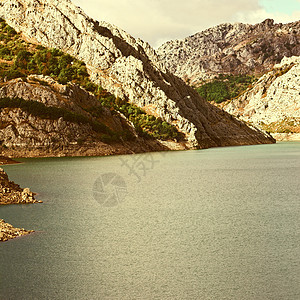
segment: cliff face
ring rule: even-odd
[[[103,140],[103,130],[97,131],[93,122],[99,122],[103,128],[114,132],[122,132],[127,131],[135,134],[134,129],[124,116],[112,114],[110,110],[102,106],[95,96],[76,85],[69,84],[65,85],[60,84],[51,78],[40,75],[31,75],[25,80],[20,78],[11,80],[0,85],[0,99],[6,98],[10,99],[21,98],[23,102],[17,107],[9,104],[14,100],[8,100],[8,105],[0,110],[0,142],[3,147],[1,151],[3,155],[18,157],[45,156],[101,155],[150,151],[168,149],[156,141],[146,141],[140,138],[134,139],[131,143],[121,142],[110,145]],[[80,122],[63,117],[54,117],[50,114],[46,115],[47,108],[58,108],[67,114],[72,114],[76,116],[80,116]],[[33,111],[24,109],[24,104],[31,101],[43,104],[38,114]],[[81,118],[85,118],[91,122],[82,123]],[[99,111],[96,118],[92,111]]]
[[[300,57],[292,57],[288,58],[284,58],[281,63],[274,66],[273,70],[265,74],[257,81],[253,87],[249,89],[241,96],[236,99],[229,101],[222,105],[223,109],[247,122],[249,122],[260,128],[271,132],[275,136],[280,140],[285,135],[288,139],[291,134],[295,134],[293,138],[300,137],[300,76]]]
[[[300,21],[288,24],[274,24],[273,20],[268,19],[261,23],[253,25],[239,23],[233,24],[225,24],[219,25],[198,33],[183,40],[176,40],[167,42],[158,49],[158,53],[161,61],[165,63],[166,67],[176,75],[193,84],[197,85],[203,80],[207,80],[213,78],[220,73],[235,74],[262,74],[268,71],[284,57],[296,56],[300,56]]]
[[[161,117],[165,121],[174,125],[186,136],[189,148],[198,147],[203,148],[217,146],[238,145],[262,143],[272,143],[272,139],[258,131],[249,128],[229,115],[214,107],[199,97],[197,93],[180,79],[169,72],[159,60],[153,49],[146,43],[138,39],[136,40],[125,32],[105,22],[96,22],[84,14],[81,9],[73,5],[70,1],[46,0],[33,1],[29,0],[0,0],[0,17],[4,18],[8,24],[24,35],[31,42],[41,44],[45,46],[58,48],[78,58],[86,63],[90,74],[93,81],[101,85],[116,96],[129,101],[143,108],[150,114]]]

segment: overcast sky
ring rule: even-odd
[[[268,18],[273,18],[277,22],[285,23],[300,20],[300,0],[72,0],[75,4],[79,6],[90,16],[100,21],[104,20],[117,26],[125,30],[135,37],[138,37],[150,43],[153,47],[157,47],[167,40],[183,38],[216,25],[226,22],[241,22],[254,24],[262,21]]]

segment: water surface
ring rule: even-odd
[[[12,180],[39,193],[38,199],[44,200],[44,204],[0,207],[0,217],[13,225],[37,230],[35,234],[9,241],[0,245],[0,299],[296,299],[300,299],[300,203],[299,198],[300,142],[255,146],[219,148],[196,151],[160,153],[113,157],[83,158],[25,159],[23,164],[4,167]]]

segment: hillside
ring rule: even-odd
[[[161,131],[152,134],[154,140],[169,133],[174,141],[182,138],[168,124],[174,125],[183,136],[185,148],[204,148],[218,146],[239,145],[275,142],[272,138],[258,131],[247,127],[244,123],[233,118],[228,114],[211,105],[205,101],[191,88],[180,79],[168,71],[160,61],[154,50],[146,43],[107,23],[95,21],[90,18],[79,8],[73,5],[70,1],[44,0],[37,1],[23,0],[0,0],[0,16],[28,42],[34,45],[41,45],[50,49],[56,48],[84,63],[90,76],[91,81],[124,102],[108,101],[108,110],[120,110],[129,120],[133,114],[145,116],[136,123],[146,123],[150,121],[152,128],[157,129],[156,119],[152,119],[151,115],[157,118],[161,118]],[[128,102],[143,109],[147,114],[141,113],[135,108],[128,107]],[[65,74],[56,79],[64,84]],[[144,125],[144,132],[149,133],[148,124]]]
[[[263,22],[255,25],[238,23],[232,24],[227,23],[216,26],[195,34],[182,40],[175,40],[167,42],[160,47],[157,52],[160,59],[169,70],[189,83],[196,86],[221,74],[240,75],[252,75],[259,76],[268,71],[284,57],[300,56],[300,21],[287,24],[275,24],[273,20],[268,19]]]
[[[164,123],[161,119],[150,116],[135,106],[116,98],[101,87],[91,82],[84,63],[56,49],[49,49],[26,42],[9,26],[4,21],[0,19],[0,117],[0,145],[3,154],[17,156],[96,155],[139,152],[168,149],[163,145],[159,143],[154,139],[179,141],[183,138],[174,126]]]
[[[291,57],[289,58],[284,58],[280,64],[275,65],[272,70],[264,75],[250,88],[241,96],[221,104],[221,107],[226,111],[238,117],[243,120],[271,133],[275,137],[279,140],[284,139],[300,139],[300,57]]]

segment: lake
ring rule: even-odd
[[[291,142],[271,145],[217,148],[205,150],[143,154],[139,155],[84,158],[21,159],[25,164],[4,166],[11,180],[38,193],[37,199],[44,200],[44,204],[0,206],[0,217],[17,227],[37,230],[34,234],[0,244],[0,299],[221,299],[300,299],[300,176],[300,142]]]

